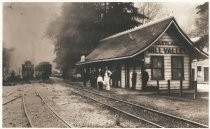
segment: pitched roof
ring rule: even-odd
[[[79,64],[77,65],[82,64],[104,61],[115,60],[129,58],[131,58],[145,51],[146,50],[161,37],[164,32],[169,28],[171,24],[174,24],[178,30],[191,46],[193,46],[192,42],[184,33],[178,25],[175,20],[174,17],[168,17],[161,20],[156,21],[137,27],[133,29],[122,32],[111,36],[100,41],[98,46],[87,56],[85,62],[76,63]],[[205,56],[209,56],[207,54],[203,53],[198,50],[196,50]]]

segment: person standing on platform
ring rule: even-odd
[[[148,80],[149,80],[149,76],[147,71],[144,69],[142,72],[142,85],[143,85],[142,89],[144,90],[146,88]]]
[[[116,82],[115,84],[116,80],[116,75],[115,77],[116,73],[114,69],[112,72],[112,75],[110,76],[112,83],[112,87],[116,87]]]
[[[95,67],[93,70],[93,88],[96,88],[97,86],[97,75],[98,77],[97,72]]]
[[[103,79],[104,74],[103,70],[100,68],[98,70],[97,76],[100,75],[102,76]]]
[[[132,76],[131,81],[132,79],[132,90],[135,90],[136,86],[137,73],[135,69],[133,69]]]
[[[83,84],[86,88],[87,75],[86,67],[85,69],[84,67],[82,74],[83,82]]]
[[[90,75],[90,81],[91,87],[94,87],[94,73],[92,69],[91,68]]]
[[[103,90],[103,79],[100,73],[97,78],[97,83],[99,92],[101,90]]]
[[[106,88],[106,90],[110,90],[110,77],[112,73],[108,68],[109,67],[105,67],[104,81]]]

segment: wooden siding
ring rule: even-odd
[[[133,87],[132,86],[132,76],[131,72],[133,71],[133,67],[130,66],[129,69],[129,75],[130,73],[129,78],[129,88]]]
[[[141,73],[141,66],[139,65],[140,66],[136,66],[137,77],[136,84],[136,88],[137,90],[141,90],[142,88]],[[126,80],[126,76],[125,73],[126,75],[125,65],[122,65],[121,70],[121,86],[122,88],[126,88],[126,83],[125,78]],[[133,70],[133,68],[131,64],[129,67],[129,73],[130,75]],[[130,83],[128,84],[130,84],[129,88],[133,87],[132,86],[131,75],[129,78]]]
[[[149,57],[154,56],[163,56],[164,58],[164,79],[159,81],[160,89],[167,89],[167,81],[170,80],[171,80],[171,89],[179,89],[180,87],[180,81],[178,80],[172,80],[171,65],[171,57],[174,56],[183,56],[184,64],[184,76],[183,85],[183,89],[188,89],[190,84],[189,85],[190,79],[190,72],[189,63],[190,59],[188,54],[160,54],[154,53],[156,54],[151,53],[147,53],[149,52],[147,51],[145,56]],[[162,41],[174,41],[179,44],[173,45],[165,45],[163,46],[159,45],[154,45],[151,47],[161,47],[168,48],[166,47],[175,48],[183,48],[179,45],[182,43],[178,41],[175,36],[174,36],[170,34],[170,35],[166,33],[159,39]],[[151,69],[147,69],[145,70],[149,73],[149,77],[148,86],[157,86],[157,81],[155,80],[151,80]],[[161,52],[164,53],[162,49],[161,48]]]
[[[124,88],[125,88],[125,65],[121,65],[121,87]]]
[[[136,88],[137,90],[141,90],[142,89],[142,85],[141,72],[141,66],[140,65],[136,67],[137,77]]]

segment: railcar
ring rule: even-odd
[[[23,80],[27,81],[33,79],[34,71],[34,65],[30,62],[32,61],[27,60],[23,65],[22,63],[22,74]]]
[[[37,79],[48,80],[52,73],[52,65],[48,62],[42,62],[38,64],[35,68],[35,75]]]

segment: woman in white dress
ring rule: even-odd
[[[105,67],[104,81],[105,87],[106,85],[106,90],[110,90],[110,77],[112,73],[108,68],[109,67]]]

